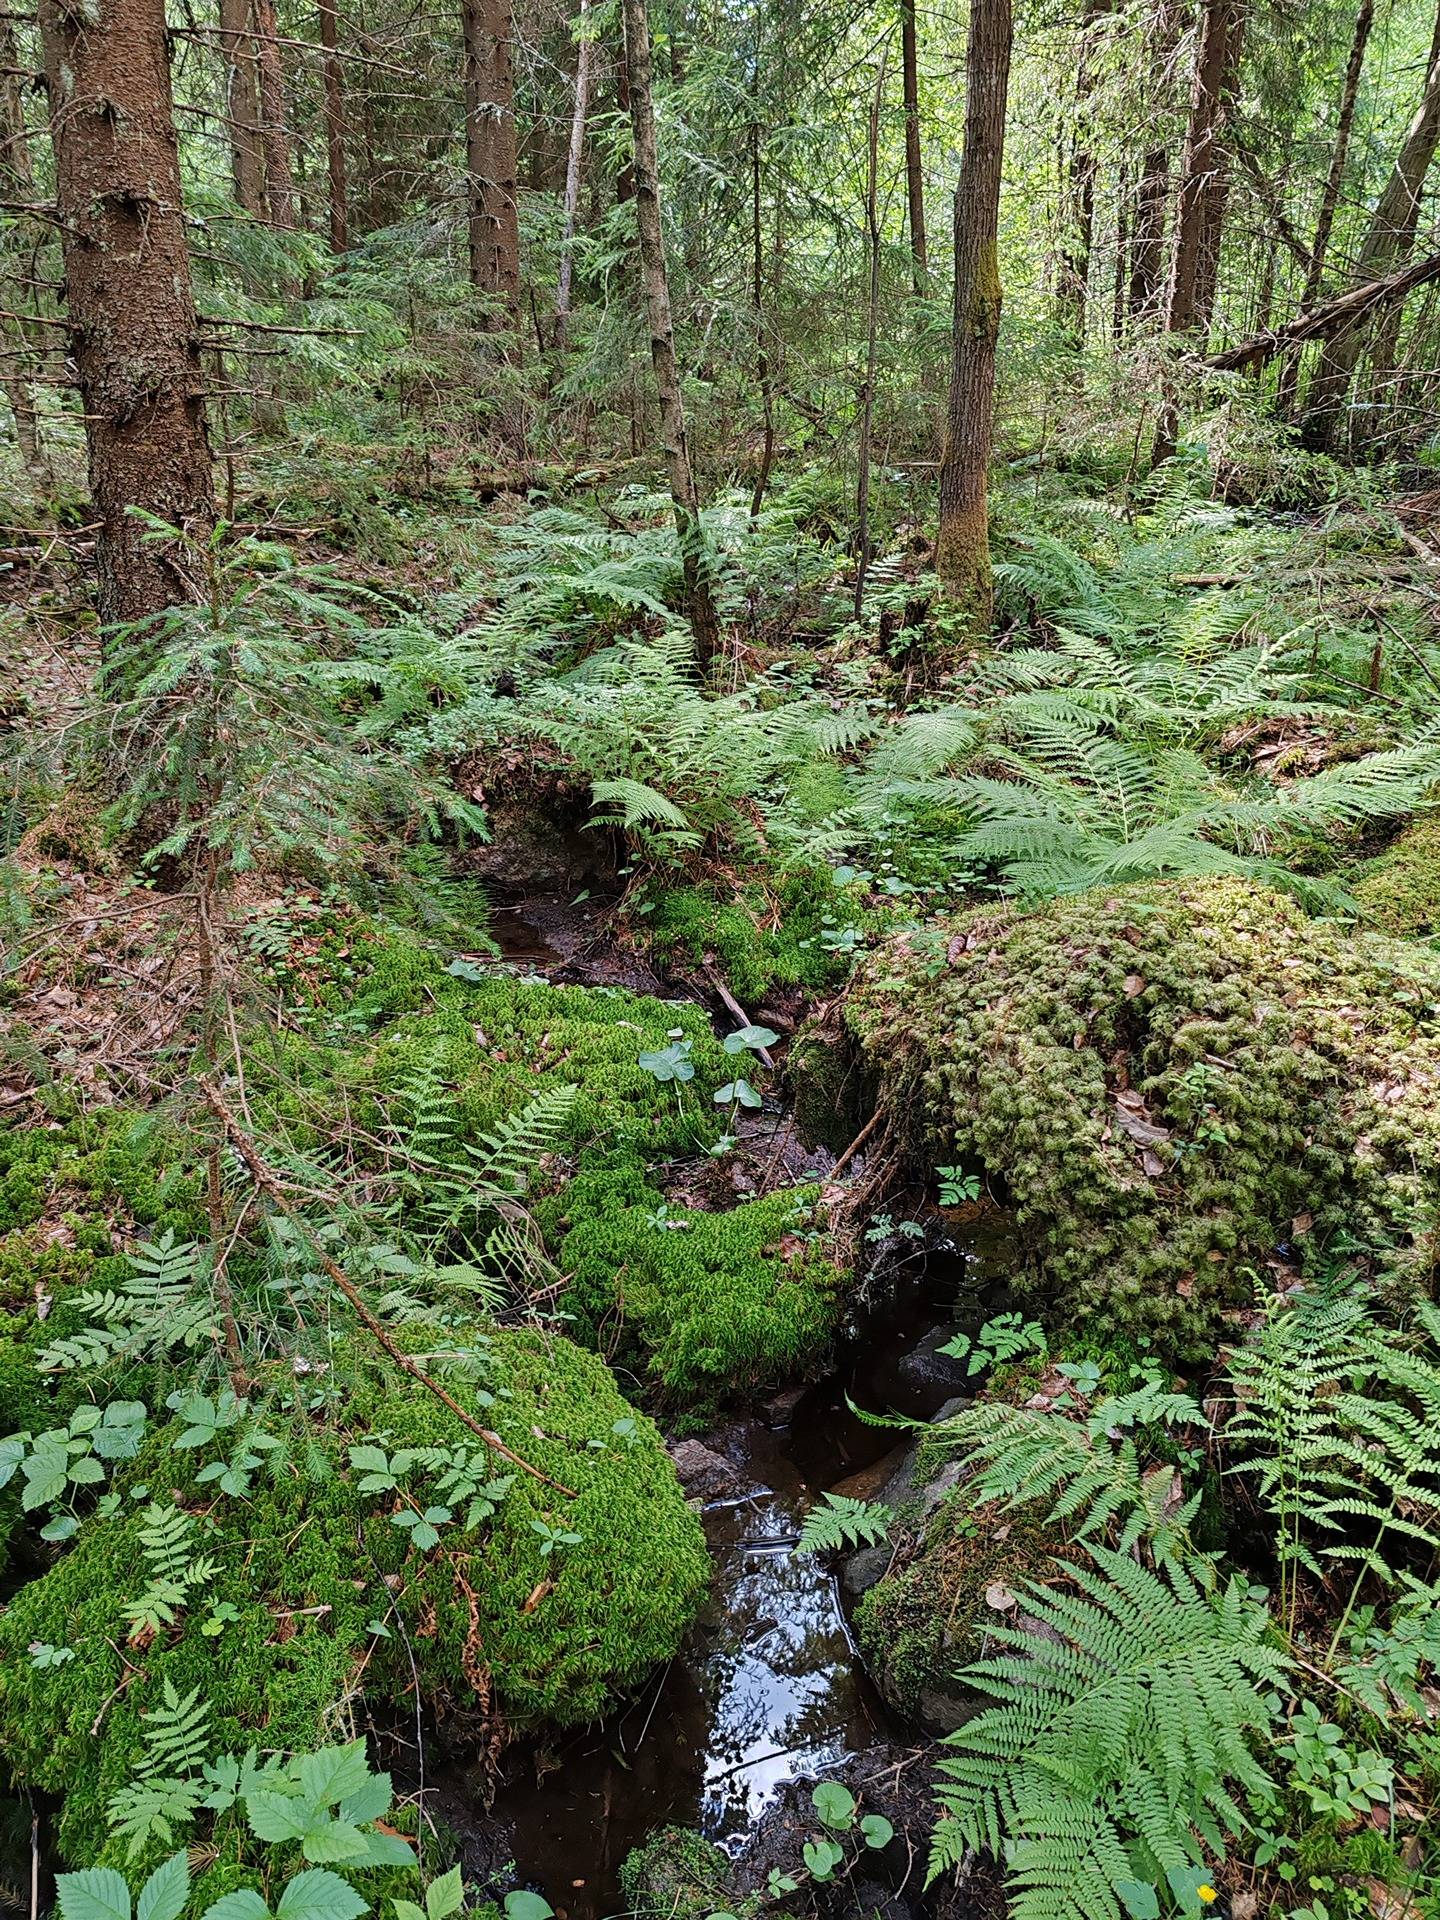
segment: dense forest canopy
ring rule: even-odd
[[[42,1920],[1177,1920],[1440,1920],[1440,14],[1428,0],[856,0],[39,0],[0,12],[0,928],[0,1904]]]

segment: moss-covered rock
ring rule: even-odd
[[[995,1509],[973,1510],[963,1487],[951,1493],[912,1527],[901,1523],[893,1539],[894,1553],[887,1572],[862,1595],[854,1614],[855,1631],[870,1673],[889,1706],[933,1735],[943,1735],[962,1723],[970,1709],[959,1673],[984,1655],[986,1627],[1013,1614],[1012,1584],[1025,1579],[1045,1579],[1061,1536],[1048,1536],[1029,1519]]]
[[[1104,1338],[1141,1334],[1179,1356],[1202,1358],[1212,1350],[1220,1314],[1247,1294],[1246,1267],[1282,1241],[1307,1235],[1311,1245],[1349,1233],[1399,1289],[1433,1290],[1440,1183],[1440,1042],[1435,1015],[1440,969],[1418,948],[1309,921],[1289,898],[1235,877],[1137,887],[1056,902],[1039,912],[980,912],[892,942],[867,965],[845,1005],[846,1026],[907,1150],[919,1166],[966,1162],[1008,1193],[1034,1265],[1032,1284],[1056,1323]]]
[[[1404,936],[1433,936],[1440,933],[1440,814],[1419,819],[1407,828],[1386,852],[1367,863],[1351,890],[1367,924],[1389,934]]]
[[[226,1497],[200,1477],[216,1448],[172,1449],[175,1428],[155,1432],[115,1481],[119,1511],[92,1517],[49,1571],[23,1588],[0,1621],[0,1739],[17,1778],[66,1797],[59,1835],[67,1859],[86,1862],[105,1850],[105,1803],[130,1778],[144,1747],[145,1719],[169,1682],[182,1696],[196,1688],[209,1708],[213,1752],[312,1747],[349,1718],[349,1700],[362,1689],[375,1701],[404,1700],[416,1683],[431,1708],[518,1721],[588,1719],[672,1653],[709,1580],[705,1543],[654,1428],[626,1405],[602,1360],[551,1334],[503,1330],[467,1342],[438,1328],[408,1327],[403,1337],[462,1404],[491,1423],[511,1448],[574,1497],[491,1454],[438,1400],[368,1345],[339,1344],[328,1366],[304,1375],[309,1401],[288,1431],[266,1416],[283,1445],[267,1454],[248,1497]],[[461,1501],[425,1551],[391,1517],[444,1502],[421,1468],[402,1475],[399,1491],[362,1491],[349,1447],[373,1439],[385,1449],[472,1446],[487,1472],[512,1479],[495,1512],[468,1530]],[[192,1515],[193,1552],[214,1564],[172,1625],[128,1640],[122,1607],[145,1587],[144,1515],[155,1502]],[[35,1667],[27,1650],[35,1643],[74,1650],[64,1665]],[[291,1399],[295,1379],[258,1382],[277,1409]]]
[[[784,1379],[822,1362],[839,1318],[841,1276],[827,1253],[815,1187],[779,1191],[718,1213],[669,1207],[636,1161],[618,1160],[584,1169],[541,1214],[558,1241],[559,1262],[571,1279],[563,1305],[577,1316],[577,1330],[617,1360],[656,1380],[671,1403],[706,1403]]]

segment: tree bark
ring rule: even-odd
[[[706,667],[720,650],[720,632],[688,438],[675,346],[662,223],[658,156],[653,115],[650,44],[646,0],[622,0],[625,66],[634,149],[634,190],[641,268],[655,379],[691,628],[699,664]]]
[[[1200,287],[1201,261],[1206,232],[1206,205],[1215,165],[1217,122],[1226,67],[1231,8],[1230,0],[1203,0],[1188,126],[1177,203],[1166,322],[1167,332],[1189,333],[1197,323],[1197,293]]]
[[[18,448],[29,478],[42,493],[49,493],[54,481],[42,443],[37,405],[25,353],[30,344],[24,324],[8,319],[0,324],[0,345],[5,351],[0,363],[0,382],[11,410]],[[6,198],[24,202],[32,198],[35,184],[21,87],[19,50],[11,21],[0,21],[0,189]],[[0,242],[9,252],[16,238],[10,232]]]
[[[751,525],[757,521],[768,485],[774,456],[775,436],[773,373],[769,350],[764,302],[764,264],[762,230],[762,203],[761,130],[758,122],[752,122],[750,131],[751,187],[752,296],[756,333],[756,376],[761,396],[763,417],[763,439],[761,457],[750,506]]]
[[[1440,13],[1438,9],[1426,77],[1419,104],[1389,177],[1373,211],[1355,268],[1353,284],[1360,286],[1379,279],[1406,260],[1413,244],[1424,186],[1440,137]],[[1337,438],[1353,377],[1368,338],[1371,314],[1367,308],[1351,327],[1344,328],[1329,340],[1310,384],[1304,428],[1305,444],[1316,450],[1329,450]]]
[[[914,288],[917,296],[923,296],[928,287],[928,259],[919,104],[916,0],[900,0],[908,226]]]
[[[1374,18],[1374,0],[1361,0],[1342,84],[1334,142],[1321,199],[1300,302],[1301,311],[1307,311],[1318,299],[1328,258],[1329,245],[1346,167],[1364,58]],[[1287,418],[1293,412],[1298,390],[1300,355],[1292,351],[1283,360],[1277,391],[1277,410]]]
[[[338,43],[338,24],[335,0],[318,0],[319,34],[321,43],[326,131],[329,202],[329,231],[331,251],[337,255],[347,252],[349,244],[348,186],[345,146],[345,118],[343,80]]]
[[[1231,153],[1227,130],[1234,117],[1245,28],[1244,0],[1230,0],[1225,19],[1223,60],[1209,156],[1210,177],[1203,197],[1194,300],[1194,326],[1201,335],[1208,336],[1213,319],[1231,178]]]
[[[1374,281],[1349,289],[1277,328],[1252,336],[1209,358],[1204,364],[1218,371],[1242,370],[1265,361],[1279,352],[1314,339],[1330,340],[1350,328],[1364,325],[1418,287],[1440,279],[1440,252],[1432,252]]]
[[[1168,153],[1164,147],[1149,148],[1142,160],[1131,239],[1128,307],[1132,319],[1143,321],[1157,313],[1161,299],[1164,254],[1165,215],[1170,191]]]
[[[469,179],[469,249],[472,284],[487,301],[486,324],[493,328],[516,329],[520,316],[520,280],[516,135],[513,81],[513,17],[511,0],[462,0],[467,160]]]
[[[968,31],[964,144],[955,198],[955,267],[952,360],[945,435],[939,477],[939,518],[935,562],[945,592],[977,636],[988,630],[994,607],[988,528],[988,464],[991,450],[996,352],[1002,299],[998,260],[998,217],[1012,37],[1011,0],[973,0]]]
[[[880,122],[888,64],[889,42],[883,48],[870,108],[867,147],[866,230],[869,269],[868,280],[866,366],[861,396],[856,505],[856,577],[853,606],[856,623],[861,620],[865,585],[871,557],[871,540],[869,514],[870,472],[875,378],[877,362],[881,240],[878,203],[878,173]]]
[[[563,350],[570,309],[573,280],[573,250],[577,226],[587,114],[592,47],[589,22],[590,0],[579,0],[578,35],[574,99],[565,183],[563,236],[557,286],[555,344],[556,350]]]
[[[220,0],[220,43],[225,62],[226,86],[226,114],[228,118],[233,186],[236,202],[243,210],[260,219],[265,215],[264,161],[260,135],[257,60],[251,22],[251,0]]]
[[[267,209],[270,225],[288,232],[295,228],[295,196],[286,122],[284,80],[275,4],[275,0],[252,0],[257,58],[260,111],[260,136],[265,165]]]
[[[1058,284],[1058,302],[1062,327],[1077,345],[1083,345],[1086,327],[1090,268],[1093,239],[1097,161],[1084,124],[1094,83],[1093,40],[1098,19],[1109,10],[1109,0],[1087,0],[1081,32],[1074,101],[1074,123],[1068,167],[1068,189],[1065,208],[1066,235]]]
[[[100,523],[97,546],[99,609],[103,624],[140,620],[200,592],[185,543],[149,538],[138,508],[203,540],[214,526],[215,500],[205,413],[205,388],[187,252],[162,0],[97,0],[81,14],[59,0],[41,0],[39,18],[48,90],[72,349],[84,408],[91,489]]]

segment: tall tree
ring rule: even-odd
[[[42,0],[39,9],[73,354],[84,411],[91,489],[100,523],[97,546],[99,611],[105,623],[141,619],[198,592],[184,544],[152,537],[134,508],[202,537],[214,525],[215,501],[205,410],[205,385],[186,243],[166,37],[164,0],[96,0],[82,12],[59,0]]]
[[[322,57],[329,199],[329,236],[332,253],[341,254],[347,251],[349,243],[348,193],[345,142],[345,115],[343,81],[338,41],[338,24],[335,0],[318,0],[319,29]]]
[[[34,178],[20,77],[19,52],[12,22],[7,18],[0,22],[0,190],[6,199],[22,204],[33,196]],[[25,365],[28,343],[24,323],[7,318],[0,327],[0,382],[12,414],[17,444],[27,472],[37,488],[46,493],[52,485],[52,475],[42,442],[33,382]],[[6,256],[12,254],[13,229],[4,235]],[[17,264],[7,257],[5,267]]]
[[[260,133],[258,77],[250,0],[220,0],[220,44],[225,67],[225,108],[230,140],[232,176],[236,202],[243,210],[261,218],[265,212],[264,161]]]
[[[1216,161],[1217,125],[1227,70],[1228,47],[1233,13],[1232,0],[1202,0],[1190,109],[1176,208],[1166,326],[1171,333],[1189,333],[1197,323],[1197,294],[1200,289],[1202,252],[1206,243],[1207,207]]]
[[[972,0],[967,47],[964,143],[954,205],[954,298],[951,372],[939,483],[939,518],[935,562],[944,590],[977,635],[988,630],[994,606],[988,523],[988,466],[991,450],[996,352],[1002,300],[998,255],[998,218],[1012,40],[1011,0]]]
[[[689,617],[698,661],[706,666],[720,650],[720,632],[711,583],[711,573],[688,438],[675,346],[661,212],[660,183],[653,108],[650,40],[646,0],[622,0],[625,68],[634,151],[634,195],[643,286],[670,487],[682,563]]]
[[[900,0],[903,99],[904,103],[907,209],[913,280],[917,295],[923,295],[928,285],[928,260],[919,102],[916,0]]]
[[[1381,278],[1407,261],[1415,238],[1424,185],[1440,139],[1440,11],[1438,7],[1421,97],[1385,185],[1374,207],[1354,269],[1353,284],[1358,286]],[[1371,333],[1372,315],[1366,314],[1327,342],[1308,390],[1304,435],[1308,446],[1318,450],[1331,448],[1338,436],[1354,374]]]
[[[265,166],[267,207],[270,224],[287,232],[295,228],[295,190],[291,164],[285,100],[285,87],[275,0],[251,0],[254,21],[260,110],[260,136]]]
[[[579,0],[575,86],[566,171],[562,244],[557,287],[555,346],[563,349],[570,309],[573,280],[574,244],[577,226],[588,105],[592,46],[590,27],[590,0]]]
[[[1300,302],[1301,312],[1307,311],[1318,299],[1324,280],[1333,226],[1345,173],[1365,53],[1374,18],[1374,0],[1360,0],[1342,85],[1330,160],[1320,202]],[[1292,412],[1297,392],[1300,356],[1297,349],[1286,356],[1281,368],[1277,392],[1277,409],[1286,416]]]
[[[1220,260],[1231,181],[1231,155],[1228,129],[1234,118],[1240,81],[1240,67],[1246,23],[1243,0],[1229,0],[1224,23],[1223,58],[1208,157],[1209,176],[1203,193],[1194,292],[1194,327],[1201,336],[1209,335],[1219,283]]]
[[[1090,98],[1094,87],[1094,41],[1099,19],[1108,11],[1109,0],[1087,0],[1081,33],[1074,102],[1074,127],[1068,166],[1068,192],[1065,210],[1066,232],[1058,284],[1058,299],[1062,324],[1078,345],[1084,342],[1093,237],[1097,162],[1088,127]]]
[[[1163,145],[1148,148],[1142,157],[1130,243],[1130,268],[1127,309],[1133,319],[1144,320],[1158,313],[1162,295],[1165,221],[1170,189],[1168,151]]]
[[[471,276],[477,291],[489,299],[488,320],[492,326],[513,327],[519,320],[520,282],[516,136],[513,77],[513,15],[511,0],[462,0],[467,161],[469,180],[469,244]]]

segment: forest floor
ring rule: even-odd
[[[997,635],[977,650],[950,630],[901,488],[856,622],[839,488],[811,470],[784,477],[756,525],[737,494],[709,522],[730,652],[706,682],[691,667],[663,501],[629,484],[386,499],[332,471],[311,498],[272,506],[304,539],[234,546],[214,636],[166,641],[221,706],[202,771],[160,753],[115,805],[113,749],[135,720],[122,689],[95,692],[82,534],[26,537],[11,555],[2,716],[15,743],[0,1129],[9,1606],[0,1621],[0,1736],[53,1868],[157,1863],[183,1834],[215,1893],[277,1861],[200,1783],[253,1743],[293,1752],[368,1733],[401,1798],[381,1820],[514,1919],[780,1913],[915,1920],[1043,1911],[989,1856],[957,1757],[979,1698],[960,1670],[1006,1646],[1092,1652],[1066,1594],[1167,1632],[1173,1603],[1213,1684],[1177,1774],[1162,1715],[1112,1728],[1073,1781],[1056,1760],[1040,1803],[1108,1823],[1094,1846],[1044,1856],[1084,1913],[1194,1913],[1419,1916],[1436,1911],[1439,1457],[1419,1415],[1440,1400],[1432,1285],[1440,1191],[1440,833],[1440,560],[1431,495],[1247,506],[1180,464],[1149,497],[1085,473],[1025,475],[999,501]],[[990,1722],[1022,1832],[1034,1754],[1075,1746],[1048,1696],[1018,1746]],[[205,1724],[164,1773],[154,1716],[195,1689]],[[1153,1777],[1186,1809],[1159,1840],[1125,1793]],[[1200,1752],[1246,1818],[1182,1799]],[[1289,1381],[1314,1455],[1260,1417]],[[131,1437],[88,1451],[89,1408]],[[53,1435],[81,1476],[41,1471]]]

